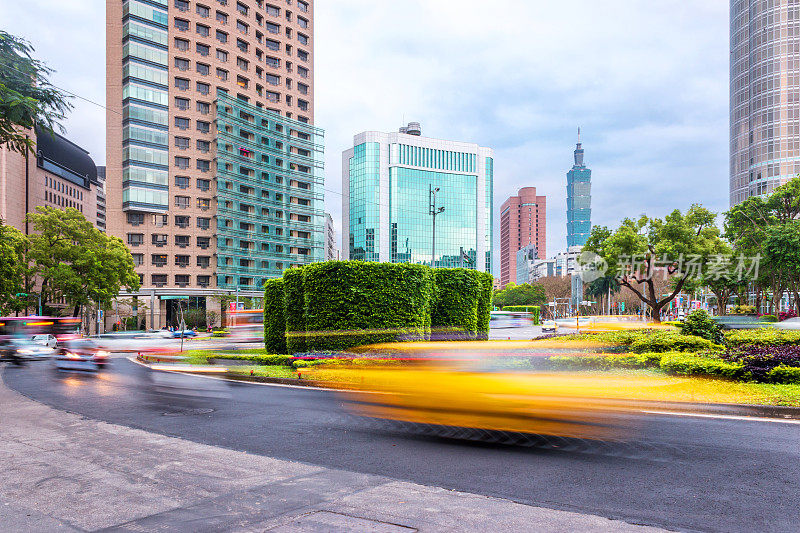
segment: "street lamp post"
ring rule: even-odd
[[[432,217],[432,256],[431,267],[435,268],[435,248],[436,216],[445,210],[444,206],[437,208],[436,205],[436,193],[440,190],[438,187],[434,189],[431,184],[429,187],[429,213]]]

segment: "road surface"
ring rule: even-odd
[[[147,386],[147,369],[118,356],[108,371],[95,375],[57,373],[45,362],[21,368],[6,367],[2,376],[7,386],[37,401],[90,418],[240,451],[361,473],[380,475],[417,483],[507,499],[526,504],[585,513],[670,529],[714,531],[797,531],[800,527],[800,425],[794,423],[653,415],[643,438],[647,441],[632,455],[622,448],[604,452],[575,453],[550,449],[520,448],[414,436],[367,426],[342,414],[335,392],[315,389],[249,384],[230,384],[227,397],[174,401],[151,395]],[[188,377],[204,388],[208,378]]]

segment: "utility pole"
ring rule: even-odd
[[[429,185],[429,213],[432,217],[432,256],[431,267],[435,269],[435,248],[436,216],[444,211],[445,207],[436,208],[436,193],[441,189],[437,188],[433,188],[432,185]]]

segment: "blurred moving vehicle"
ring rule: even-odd
[[[769,325],[778,329],[789,330],[800,330],[800,317],[795,317],[793,318],[789,318],[781,322],[770,323]]]
[[[96,341],[88,338],[80,338],[68,340],[62,343],[53,359],[57,369],[62,370],[73,370],[96,371],[105,368],[109,363],[109,352],[102,349]]]
[[[26,338],[18,337],[20,338],[9,338],[0,340],[0,357],[19,364],[27,360],[44,359],[52,357],[55,353],[52,348],[38,344]]]
[[[141,331],[133,331],[106,333],[91,337],[103,349],[110,352],[126,352],[141,353],[159,351],[165,349],[173,337],[172,332],[165,330],[156,330],[147,332]]]
[[[547,320],[542,323],[542,324],[541,328],[542,332],[547,332],[556,333],[558,329],[558,326],[554,320]]]
[[[254,342],[263,343],[264,338],[263,309],[257,309],[253,310],[240,310],[230,312],[230,324],[228,325],[229,339],[235,343],[252,343]]]
[[[534,325],[529,313],[519,312],[494,311],[490,315],[490,329],[499,329],[520,328]]]
[[[193,330],[188,329],[186,330],[177,330],[172,332],[172,338],[192,338],[198,336],[197,332]]]
[[[50,334],[40,334],[38,335],[34,335],[31,339],[31,341],[37,344],[49,347],[50,348],[55,349],[58,343],[56,337]]]

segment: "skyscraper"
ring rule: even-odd
[[[567,174],[567,247],[585,245],[591,231],[591,170],[584,165],[584,152],[580,140],[580,129],[578,129],[578,140],[574,154],[574,164],[572,168]]]
[[[322,131],[313,126],[313,2],[302,0],[265,3],[260,0],[107,0],[107,209],[109,233],[120,237],[130,246],[142,284],[139,295],[151,299],[153,327],[176,322],[175,300],[188,298],[191,306],[219,310],[215,297],[236,292],[258,297],[263,279],[278,276],[289,266],[323,259]]]
[[[354,147],[343,153],[342,179],[343,187],[343,258],[396,263],[405,262],[432,264],[436,267],[465,267],[491,272],[493,172],[493,151],[475,144],[422,137],[419,123],[411,123],[396,133],[364,132],[354,136]]]
[[[520,188],[516,196],[509,197],[501,206],[500,223],[500,282],[502,287],[517,279],[517,252],[529,245],[534,245],[537,258],[541,259],[546,258],[546,197],[538,195],[535,187]]]
[[[769,193],[776,187],[800,173],[800,97],[798,93],[800,82],[800,4],[795,0],[731,0],[730,25],[730,206],[739,203],[751,196]]]

